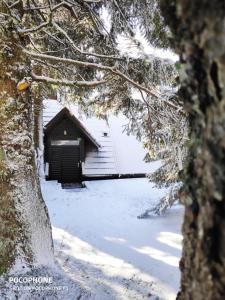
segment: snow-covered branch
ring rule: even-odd
[[[139,84],[118,70],[114,67],[112,67],[95,63],[86,62],[67,58],[53,56],[51,55],[46,55],[39,53],[38,53],[24,49],[23,51],[28,55],[34,58],[36,58],[54,62],[62,63],[65,65],[74,65],[78,67],[85,68],[90,67],[95,69],[109,72],[114,75],[118,76],[131,84],[138,89],[143,91],[147,93],[147,94],[156,97],[157,99],[160,95],[157,91],[153,89],[149,89]]]
[[[53,27],[59,31],[66,39],[69,43],[72,48],[73,49],[77,52],[83,55],[97,57],[104,59],[110,59],[121,60],[125,60],[125,58],[117,56],[111,55],[106,55],[95,53],[87,52],[83,51],[76,46],[74,41],[69,37],[65,30],[62,29],[56,22],[52,22]]]
[[[52,78],[45,76],[39,76],[32,72],[31,75],[33,79],[34,80],[36,81],[48,83],[62,85],[64,86],[79,87],[94,88],[107,82],[107,80],[91,81],[72,81],[64,79],[58,79]]]

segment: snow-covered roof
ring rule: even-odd
[[[127,119],[123,115],[116,117],[111,115],[108,120],[108,124],[103,120],[98,119],[94,117],[89,118],[79,112],[76,105],[71,105],[67,107],[71,113],[76,117],[82,125],[91,135],[101,147],[98,149],[92,149],[87,152],[85,161],[82,169],[83,175],[88,176],[126,175],[129,174],[142,174],[151,173],[159,165],[152,163],[146,163],[144,159],[146,152],[141,143],[132,135],[127,135],[123,130],[123,126],[127,123]],[[56,100],[49,100],[44,100],[43,123],[45,127],[64,107]]]

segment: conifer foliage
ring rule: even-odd
[[[15,62],[19,77],[14,77],[13,72],[5,72],[4,77],[4,82],[15,81],[15,100],[22,95],[28,95],[35,101],[30,103],[29,113],[30,125],[34,121],[32,113],[35,109],[37,98],[34,91],[59,88],[66,90],[71,95],[71,99],[80,103],[84,110],[106,118],[109,111],[116,114],[122,112],[128,119],[127,132],[135,134],[146,146],[147,160],[162,159],[163,164],[161,169],[151,178],[159,183],[175,183],[178,179],[178,174],[182,169],[185,156],[185,145],[187,134],[187,121],[177,89],[178,82],[177,65],[171,60],[148,54],[138,38],[137,31],[149,45],[163,49],[167,49],[170,36],[170,30],[164,26],[159,10],[157,1],[122,1],[112,0],[108,1],[94,0],[2,0],[0,8],[1,55],[1,62],[3,63],[5,54],[10,56],[12,51],[19,52],[22,59],[26,61],[26,67],[22,69],[22,61]],[[118,38],[122,36],[123,40],[127,40],[129,47],[133,47],[135,55],[131,55],[131,51],[125,52],[120,52]],[[7,146],[0,152],[7,156],[10,141],[3,135],[1,143]],[[6,177],[2,176],[1,183],[5,187]],[[34,145],[34,140],[31,136],[30,150]],[[34,164],[30,164],[30,168],[36,173]],[[4,166],[1,158],[0,165],[2,173]],[[30,135],[36,130],[30,127]],[[25,89],[19,90],[23,82]],[[26,144],[20,144],[21,150]],[[10,31],[11,40],[7,39]]]

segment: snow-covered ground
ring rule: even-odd
[[[181,250],[181,225],[183,208],[178,205],[169,210],[164,216],[147,219],[138,219],[137,216],[156,203],[159,198],[165,194],[165,189],[158,190],[145,179],[136,179],[107,180],[86,182],[86,188],[69,190],[64,189],[56,182],[42,182],[42,192],[48,207],[52,224],[56,258],[60,266],[66,273],[84,292],[73,297],[68,296],[68,300],[76,299],[115,300],[146,299],[174,299],[178,290],[180,276],[178,266]]]

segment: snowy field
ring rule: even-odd
[[[48,207],[52,224],[56,258],[60,266],[66,273],[83,292],[72,297],[68,296],[68,300],[82,299],[110,300],[153,299],[161,299],[166,300],[175,299],[179,286],[180,276],[178,266],[181,250],[181,227],[183,208],[178,205],[169,210],[165,216],[146,219],[137,219],[138,216],[155,203],[159,198],[165,194],[165,190],[158,190],[145,179],[122,179],[120,180],[110,180],[86,182],[86,188],[69,190],[61,189],[61,185],[56,182],[42,182],[42,192]]]

